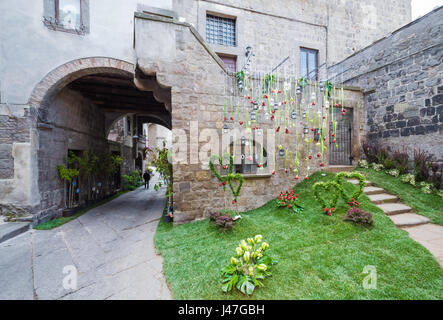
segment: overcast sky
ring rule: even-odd
[[[443,5],[443,0],[411,0],[412,10],[412,20],[414,20],[419,17],[424,15],[435,8]]]

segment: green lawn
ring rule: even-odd
[[[69,217],[61,217],[42,223],[38,225],[34,226],[34,229],[39,230],[50,230],[54,228],[58,227],[75,219],[92,209],[104,204],[118,197],[123,194],[128,192],[132,190],[124,190],[126,191],[121,191],[112,196],[102,200],[92,205],[82,209],[78,211],[73,215]]]
[[[443,270],[429,252],[419,244],[409,238],[407,232],[396,228],[389,218],[376,207],[371,204],[366,196],[361,197],[361,207],[374,214],[375,226],[369,229],[344,222],[339,218],[345,214],[346,206],[342,200],[332,217],[324,215],[319,205],[315,202],[311,190],[313,182],[327,179],[316,172],[309,180],[297,185],[296,190],[306,207],[302,214],[294,214],[285,208],[279,209],[271,202],[258,209],[242,214],[243,218],[231,232],[222,233],[209,224],[208,219],[173,227],[160,221],[155,237],[156,248],[164,257],[164,272],[175,299],[443,299]],[[264,241],[270,244],[268,254],[280,261],[273,268],[273,276],[264,281],[265,287],[257,289],[251,298],[236,292],[222,293],[220,269],[227,264],[240,240],[262,233]],[[366,265],[376,266],[378,278],[376,290],[363,290],[362,283],[365,274],[361,273]],[[347,183],[344,188],[349,191],[354,187]]]
[[[416,213],[430,218],[432,222],[443,226],[443,198],[436,194],[425,194],[420,189],[409,184],[402,183],[400,179],[389,175],[381,171],[377,172],[371,169],[358,168],[357,170],[365,175],[367,179],[374,183],[377,186],[385,189],[389,193],[396,195],[401,199],[401,202],[413,208]]]

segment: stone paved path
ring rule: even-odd
[[[153,238],[164,204],[164,190],[154,191],[152,187],[154,181],[151,180],[151,190],[140,188],[92,210],[77,219],[50,231],[32,230],[0,244],[0,299],[171,299],[171,295],[162,272],[162,257],[155,252]],[[64,289],[63,280],[69,273],[63,274],[64,266],[75,266],[78,272],[77,289]]]
[[[397,196],[388,194],[384,189],[373,186],[372,182],[366,180],[367,184],[363,192],[368,196],[372,203],[376,205],[384,211],[394,223],[398,227],[408,232],[411,238],[420,243],[432,253],[443,268],[443,226],[430,223],[429,218],[414,213],[412,208],[406,205],[402,204]],[[358,180],[350,179],[348,181],[354,184],[358,184]]]

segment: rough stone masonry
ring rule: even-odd
[[[359,86],[365,90],[365,131],[368,140],[395,149],[406,147],[411,155],[414,148],[420,148],[435,156],[433,158],[441,162],[443,158],[443,63],[443,6],[405,26],[341,62],[329,68],[329,72],[334,81],[341,81],[346,84]]]

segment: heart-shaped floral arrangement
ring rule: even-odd
[[[357,201],[362,194],[366,185],[366,181],[365,177],[361,174],[357,172],[339,172],[335,177],[335,181],[339,186],[339,190],[343,199],[346,203],[354,202]],[[357,186],[357,189],[353,192],[351,196],[347,195],[342,185],[343,181],[343,178],[353,178],[358,180],[359,182]]]
[[[209,161],[209,167],[211,171],[218,180],[220,182],[219,186],[223,187],[224,192],[226,189],[226,185],[228,185],[233,195],[234,201],[233,199],[232,203],[236,203],[241,190],[242,186],[244,182],[244,178],[241,174],[237,173],[232,173],[233,169],[233,157],[230,153],[225,153],[220,157],[212,156]],[[217,171],[213,162],[214,160],[218,160],[220,165],[223,169],[227,169],[227,173],[224,177]],[[224,165],[224,159],[229,158],[229,163]],[[235,188],[232,182],[237,182],[237,186]]]
[[[318,182],[314,184],[313,189],[314,195],[316,199],[322,206],[326,215],[331,215],[335,209],[339,198],[341,196],[343,200],[351,206],[359,206],[357,201],[363,192],[366,185],[366,181],[364,176],[359,173],[355,172],[340,172],[335,176],[334,180],[326,182]],[[343,178],[354,178],[360,180],[356,190],[350,196],[345,192],[342,184],[343,182]]]
[[[335,208],[339,198],[340,197],[339,186],[335,181],[328,181],[326,182],[318,182],[313,185],[313,189],[314,195],[316,199],[321,205],[324,210],[325,214],[331,215]]]

